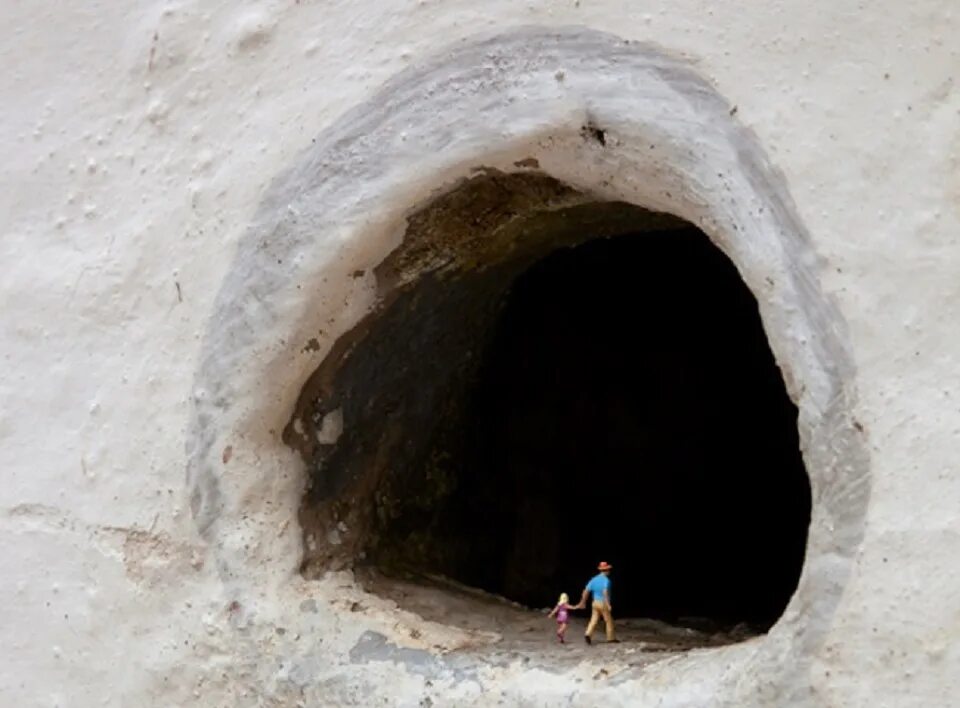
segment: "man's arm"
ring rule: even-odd
[[[579,602],[573,609],[584,609],[586,605],[586,601],[589,591],[584,587],[581,598]]]

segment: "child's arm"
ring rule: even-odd
[[[553,618],[559,609],[560,605],[555,606],[552,611],[548,614],[548,618]]]
[[[586,602],[589,591],[585,588],[583,591],[580,601],[577,605],[571,609],[584,609],[586,606]]]

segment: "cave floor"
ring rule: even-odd
[[[538,610],[527,608],[496,595],[462,585],[443,577],[411,575],[402,578],[367,569],[356,574],[366,590],[393,601],[402,609],[420,616],[425,620],[477,633],[477,644],[459,652],[481,652],[486,658],[493,652],[504,657],[533,657],[553,662],[560,668],[587,660],[602,659],[637,668],[690,649],[718,647],[744,641],[758,635],[758,631],[741,624],[730,629],[713,626],[708,620],[688,619],[680,626],[653,619],[637,618],[614,618],[619,643],[607,644],[602,620],[593,634],[593,645],[586,645],[583,636],[589,611],[572,612],[565,645],[556,641],[556,620],[547,617],[549,607]]]

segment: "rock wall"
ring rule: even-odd
[[[9,705],[552,705],[563,699],[574,705],[948,705],[959,698],[958,477],[952,472],[960,441],[957,320],[960,301],[960,105],[957,13],[940,1],[863,8],[853,3],[628,3],[617,1],[320,3],[304,1],[214,6],[184,1],[71,7],[44,1],[7,7],[2,78],[4,169],[0,445],[4,647],[0,694]],[[378,299],[377,267],[405,237],[408,216],[482,168],[513,172],[535,169],[595,199],[630,203],[679,215],[701,228],[731,257],[760,303],[765,328],[800,414],[800,433],[815,498],[806,565],[798,591],[780,622],[764,637],[724,648],[691,652],[638,668],[592,660],[561,670],[534,657],[475,652],[488,638],[448,624],[428,622],[360,589],[347,569],[306,581],[298,510],[306,481],[303,461],[281,440],[303,386],[341,337],[361,321]]]

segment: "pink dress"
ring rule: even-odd
[[[565,603],[563,604],[558,604],[557,608],[557,612],[556,616],[558,624],[564,624],[568,622],[569,605]]]

